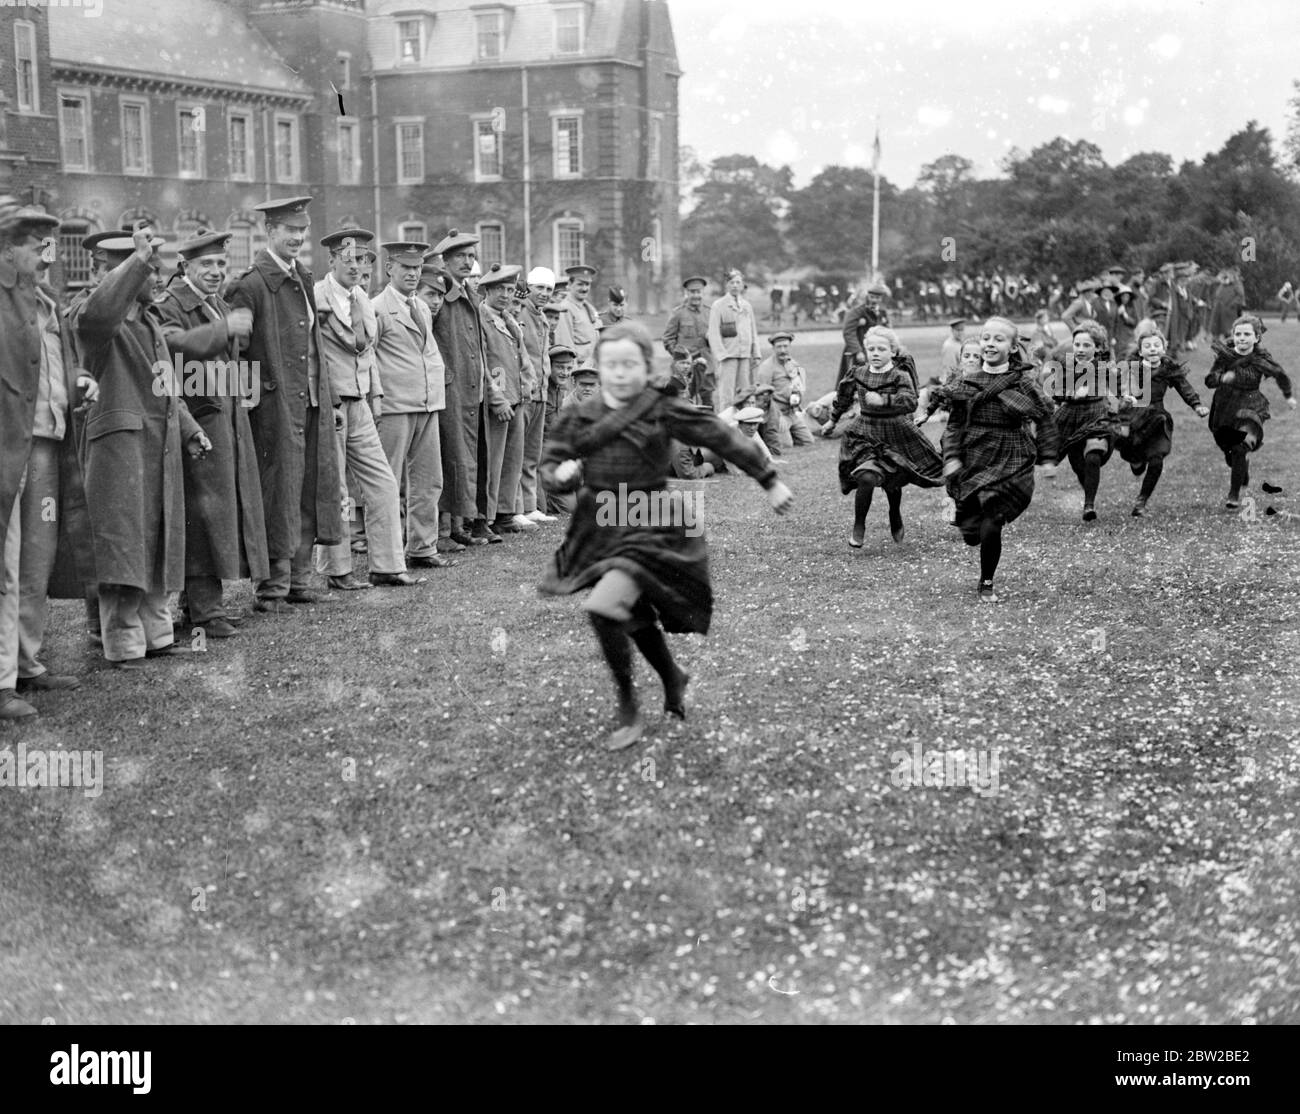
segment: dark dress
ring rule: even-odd
[[[882,371],[874,371],[864,365],[855,366],[839,383],[830,419],[835,422],[852,407],[855,397],[859,405],[859,415],[845,431],[841,444],[838,468],[841,491],[846,494],[856,491],[859,482],[852,473],[866,464],[883,476],[880,486],[886,490],[896,489],[910,483],[925,487],[936,487],[942,484],[942,458],[932,444],[918,429],[912,416],[917,408],[916,375],[909,356],[897,357],[894,365]],[[864,397],[869,390],[879,393],[886,399],[883,406],[868,406]]]
[[[1111,357],[1108,352],[1098,351],[1092,360],[1097,371],[1091,395],[1081,398],[1070,395],[1053,393],[1051,397],[1058,404],[1054,417],[1062,458],[1066,457],[1074,447],[1082,448],[1087,441],[1093,439],[1104,440],[1106,445],[1102,459],[1103,465],[1112,455],[1119,432],[1115,417],[1111,412],[1103,369]],[[1068,358],[1072,352],[1072,347],[1067,341],[1052,356],[1069,369]],[[1065,376],[1060,382],[1068,384],[1071,377]]]
[[[1039,386],[1035,369],[1025,362],[1013,361],[1006,372],[994,375],[982,370],[947,388],[951,416],[945,438],[945,456],[962,461],[962,468],[949,479],[948,490],[957,505],[955,524],[969,545],[978,543],[981,519],[992,518],[1003,524],[1016,520],[1030,504],[1034,487],[1034,467],[1039,458],[1055,462],[1060,456],[1050,402]]]
[[[543,485],[556,490],[555,469],[565,460],[582,459],[583,465],[575,506],[566,535],[538,589],[542,595],[568,595],[592,586],[607,572],[618,568],[634,579],[666,631],[708,633],[713,607],[706,543],[699,522],[687,521],[688,515],[658,515],[654,526],[611,521],[610,504],[616,499],[630,510],[623,518],[632,519],[634,493],[660,493],[659,506],[670,497],[697,493],[667,492],[674,442],[707,447],[769,488],[778,476],[756,444],[711,414],[677,396],[647,387],[626,409],[613,410],[599,394],[561,412],[548,432],[540,469]]]
[[[1202,404],[1199,396],[1188,380],[1185,367],[1166,355],[1150,378],[1150,403],[1145,406],[1135,407],[1125,412],[1124,417],[1129,426],[1128,436],[1119,438],[1116,445],[1122,458],[1131,464],[1139,464],[1168,456],[1172,447],[1173,418],[1164,406],[1164,398],[1168,389],[1172,386],[1188,406],[1194,408]]]
[[[1244,439],[1243,424],[1250,426],[1257,435],[1256,450],[1263,444],[1263,425],[1270,417],[1269,404],[1260,389],[1264,378],[1273,377],[1287,399],[1292,398],[1292,385],[1288,376],[1264,348],[1257,346],[1249,355],[1241,356],[1217,340],[1212,343],[1215,360],[1205,379],[1205,385],[1215,389],[1208,418],[1210,430],[1230,465],[1232,449]],[[1222,376],[1230,371],[1235,374],[1232,384],[1222,384]]]

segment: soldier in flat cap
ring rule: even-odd
[[[433,249],[430,255],[439,256],[450,283],[441,309],[434,321],[434,334],[446,368],[446,407],[440,413],[440,429],[444,484],[439,508],[447,523],[439,533],[448,540],[438,546],[449,550],[501,541],[500,536],[485,528],[476,531],[479,443],[486,362],[479,298],[467,283],[477,263],[478,237],[452,229]]]
[[[213,445],[189,412],[150,293],[150,277],[158,266],[157,250],[164,242],[142,228],[130,239],[112,239],[102,242],[111,269],[82,305],[77,321],[87,371],[100,387],[86,422],[86,495],[94,545],[104,656],[120,668],[143,668],[144,658],[176,653],[168,593],[184,588],[185,496],[180,451],[201,458]]]
[[[601,323],[601,317],[589,300],[589,295],[596,272],[595,268],[585,264],[567,268],[568,286],[562,305],[562,312],[556,330],[556,342],[573,348],[576,353],[579,366],[590,366]]]
[[[309,197],[269,201],[254,207],[263,212],[268,244],[232,285],[228,299],[233,308],[250,308],[255,320],[246,355],[260,367],[262,388],[259,403],[249,412],[253,436],[258,447],[271,575],[256,585],[257,610],[278,613],[290,610],[288,605],[318,602],[308,585],[314,544],[334,545],[345,539],[341,514],[340,481],[335,433],[338,400],[331,391],[328,375],[322,374],[320,325],[315,309],[313,276],[298,258],[310,232]]]
[[[763,440],[774,455],[780,455],[781,431],[788,429],[794,446],[812,445],[813,438],[804,418],[802,404],[806,389],[806,370],[790,355],[794,337],[791,332],[777,332],[769,338],[773,351],[759,366],[755,374],[756,387],[772,387],[773,393],[763,433]]]
[[[185,403],[213,446],[204,457],[185,457],[183,470],[186,496],[185,591],[182,597],[188,624],[203,628],[209,637],[228,638],[237,633],[223,600],[223,580],[265,579],[269,574],[260,476],[247,408],[261,388],[260,382],[244,382],[240,352],[251,336],[253,317],[248,308],[232,309],[219,295],[227,276],[230,233],[201,231],[177,248],[181,261],[180,279],[170,284],[157,309],[169,350],[191,361],[203,361],[204,378],[185,376]]]
[[[444,486],[440,417],[446,406],[446,367],[435,336],[435,318],[447,286],[446,277],[426,265],[427,245],[391,243],[384,245],[387,284],[373,302],[378,326],[377,357],[385,388],[384,415],[379,424],[379,436],[398,486],[405,494],[406,561],[409,568],[441,568],[455,565],[458,561],[438,554],[439,502]]]
[[[26,535],[41,518],[42,498],[58,494],[59,446],[70,420],[69,409],[78,392],[68,348],[48,332],[52,323],[57,330],[57,308],[37,287],[55,252],[59,221],[38,210],[23,207],[12,197],[0,198],[0,408],[0,525],[3,529],[4,574],[0,587],[0,720],[23,719],[37,715],[37,709],[18,696],[18,690],[76,687],[76,678],[51,675],[35,659],[44,630],[45,587],[22,566],[42,562],[47,581],[57,542],[57,523],[50,522],[33,538]],[[27,598],[23,599],[23,573],[29,580]],[[34,485],[44,491],[28,491]]]
[[[687,394],[693,401],[713,407],[716,382],[716,368],[708,335],[709,313],[703,306],[703,295],[709,281],[702,276],[690,276],[683,281],[684,299],[670,316],[661,339],[665,349],[671,356],[678,347],[686,350],[691,361],[691,376]]]
[[[360,285],[360,265],[365,246],[375,235],[364,229],[346,228],[323,237],[320,244],[328,250],[330,271],[314,288],[316,314],[320,323],[322,370],[328,376],[331,392],[339,400],[337,431],[340,476],[345,473],[365,509],[364,521],[369,567],[369,585],[353,576],[350,539],[323,549],[324,571],[331,588],[348,592],[369,587],[412,587],[421,581],[407,572],[403,543],[398,484],[376,427],[385,409],[385,389],[376,357],[377,313]],[[428,244],[385,244],[385,251],[414,257],[418,269]],[[339,494],[351,501],[347,486]]]
[[[724,296],[715,301],[710,310],[708,332],[709,343],[718,368],[715,407],[719,407],[739,389],[752,383],[753,368],[761,358],[758,340],[756,318],[751,304],[745,296],[746,280],[738,270],[728,273]]]
[[[478,508],[480,519],[498,534],[537,530],[537,524],[515,514],[524,449],[524,412],[520,406],[536,373],[524,344],[523,332],[508,311],[520,268],[495,264],[480,278],[479,287],[484,299],[482,307],[483,331],[488,360],[488,374],[484,404],[484,442],[479,479]]]

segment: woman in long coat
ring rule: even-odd
[[[93,542],[105,658],[115,663],[134,660],[162,651],[174,641],[166,593],[183,588],[185,523],[181,447],[199,454],[211,445],[187,409],[175,384],[170,354],[159,323],[149,310],[157,247],[164,242],[141,231],[134,240],[106,240],[100,245],[113,267],[83,303],[75,321],[87,372],[99,385],[99,395],[87,416],[85,488]]]
[[[910,355],[900,354],[896,335],[887,328],[877,326],[868,330],[863,340],[867,364],[854,365],[838,385],[830,417],[821,430],[827,436],[856,400],[860,415],[844,433],[837,465],[842,494],[855,493],[854,519],[849,546],[860,549],[864,543],[866,519],[876,487],[884,489],[888,501],[891,535],[896,543],[905,537],[901,509],[902,488],[908,484],[934,488],[942,484],[942,457],[926,437],[919,431],[913,418],[918,402],[915,367]]]

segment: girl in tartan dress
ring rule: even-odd
[[[1291,409],[1297,407],[1289,377],[1259,342],[1266,330],[1258,316],[1248,314],[1237,318],[1232,327],[1230,348],[1216,340],[1212,344],[1215,360],[1205,379],[1205,385],[1216,389],[1209,412],[1209,425],[1231,471],[1230,489],[1226,503],[1227,508],[1240,507],[1242,491],[1249,483],[1248,454],[1257,451],[1263,442],[1263,423],[1271,417],[1268,402],[1260,389],[1266,377],[1275,379]]]
[[[705,540],[695,514],[664,513],[682,504],[665,497],[691,494],[666,490],[674,442],[707,447],[754,478],[767,490],[770,505],[780,515],[791,509],[793,498],[757,445],[681,396],[652,387],[653,343],[643,326],[626,320],[603,331],[592,354],[600,375],[600,393],[562,412],[548,433],[539,472],[548,489],[578,492],[568,531],[538,589],[544,594],[565,595],[592,588],[584,606],[615,682],[618,698],[618,726],[604,744],[613,751],[637,742],[645,728],[633,684],[633,643],[663,680],[666,712],[685,719],[684,697],[689,675],[675,664],[663,632],[708,632],[713,603]],[[658,504],[659,512],[647,515],[642,508]]]
[[[838,385],[829,421],[821,429],[827,436],[857,398],[860,414],[843,435],[838,465],[842,493],[855,492],[854,521],[849,545],[855,549],[863,547],[866,519],[876,487],[884,488],[889,504],[889,522],[893,540],[900,543],[905,535],[901,511],[902,487],[910,483],[931,488],[942,485],[942,457],[920,431],[913,417],[917,404],[915,364],[909,355],[900,355],[898,341],[892,330],[875,325],[864,334],[865,364],[852,367]]]
[[[982,367],[948,389],[950,418],[944,437],[944,468],[949,494],[956,503],[956,523],[967,545],[980,547],[979,599],[995,602],[994,577],[1001,556],[1003,526],[1019,517],[1031,502],[1034,486],[1034,468],[1039,459],[1054,463],[1060,457],[1050,401],[1042,391],[1035,368],[1016,352],[1017,327],[1007,319],[993,316],[984,325],[980,335]]]
[[[1162,475],[1165,460],[1172,448],[1173,419],[1164,405],[1164,397],[1170,387],[1203,419],[1210,413],[1186,378],[1186,368],[1167,355],[1165,337],[1152,325],[1151,330],[1141,335],[1137,345],[1145,376],[1150,385],[1148,404],[1134,409],[1126,415],[1129,426],[1128,434],[1120,438],[1117,444],[1121,457],[1128,462],[1134,474],[1143,477],[1138,497],[1131,512],[1133,517],[1145,517],[1147,503]]]
[[[1084,497],[1082,520],[1089,523],[1097,518],[1095,504],[1101,469],[1113,453],[1118,432],[1113,414],[1114,402],[1109,395],[1103,364],[1110,359],[1109,342],[1104,328],[1094,321],[1081,321],[1071,336],[1074,375],[1058,376],[1052,397],[1058,403],[1055,418],[1061,452],[1067,458],[1081,485]],[[1090,367],[1094,373],[1090,376],[1085,373]]]

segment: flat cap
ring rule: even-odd
[[[449,289],[448,279],[445,273],[437,268],[426,265],[421,271],[420,284],[445,295]]]
[[[134,240],[130,237],[123,236],[104,240],[99,243],[98,250],[108,255],[119,255],[123,256],[131,254],[135,249]],[[155,253],[165,242],[164,238],[157,236],[151,236],[150,243]]]
[[[599,381],[599,373],[597,369],[590,367],[583,367],[574,371],[572,378],[575,384],[579,382],[588,380]]]
[[[60,224],[59,219],[38,209],[21,205],[11,196],[0,198],[0,230],[7,231],[28,225],[34,234],[38,234],[38,229],[47,232],[57,229]]]
[[[709,280],[703,276],[696,275],[685,278],[682,282],[682,287],[687,290],[693,285],[697,284],[702,288],[707,287]]]
[[[889,297],[892,293],[889,287],[882,283],[877,282],[869,285],[867,289],[867,293],[884,297]]]
[[[570,347],[563,345],[554,345],[549,348],[548,353],[549,358],[553,360],[566,358],[573,359],[577,359],[577,353]]]
[[[788,331],[781,331],[773,334],[769,338],[769,342],[774,345],[779,341],[783,340],[791,342],[795,339],[793,333]]]
[[[742,423],[762,421],[766,416],[765,411],[757,407],[747,407],[737,412],[735,416],[737,421]]]
[[[965,318],[958,317],[953,319],[948,322],[949,327],[952,328],[963,326],[967,323]]]

